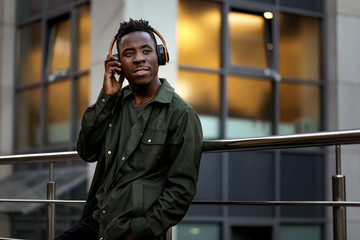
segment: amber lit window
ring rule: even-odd
[[[228,16],[229,27],[230,37],[230,53],[231,63],[235,65],[266,68],[267,66],[266,54],[265,45],[265,21],[263,16],[259,15],[237,12],[230,12]]]
[[[41,22],[37,22],[23,27],[18,30],[18,41],[17,56],[18,62],[21,67],[21,71],[16,71],[17,84],[22,85],[37,83],[41,82],[41,78],[42,64],[41,66],[42,58],[42,41]],[[32,62],[34,64],[28,64]]]
[[[220,69],[221,60],[221,44],[220,40],[221,10],[220,4],[213,2],[204,2],[198,1],[184,0],[179,2],[179,19],[178,23],[179,45],[179,63],[187,66],[211,69]],[[203,126],[204,138],[220,138],[220,75],[211,71],[185,70],[180,70],[178,77],[177,92],[188,102],[192,105],[199,114]]]
[[[16,151],[34,151],[58,148],[74,149],[81,116],[89,103],[89,79],[90,57],[90,8],[88,4],[67,5],[66,1],[53,1],[47,8],[57,8],[61,6],[67,6],[69,11],[60,16],[56,15],[52,18],[45,14],[38,14],[39,21],[27,24],[19,28],[17,38],[17,69],[23,69],[23,71],[17,71],[16,79],[18,83],[17,94],[17,108],[16,112],[18,121],[16,123]],[[33,7],[42,13],[43,8],[37,8],[38,4]],[[27,21],[26,16],[18,18]],[[28,10],[21,8],[21,12],[27,12]],[[30,9],[28,15],[34,11]],[[34,3],[39,1],[31,1]]]
[[[178,19],[179,43],[179,63],[194,66],[212,68],[220,68],[220,35],[221,13],[220,4],[213,2],[207,2],[187,0],[179,1],[179,15]]]
[[[229,117],[227,120],[227,132],[226,136],[229,138],[236,138],[260,136],[264,136],[271,135],[272,131],[273,102],[272,99],[272,85],[270,81],[263,79],[233,76],[231,74],[228,78],[228,87],[227,92],[229,112]]]
[[[319,21],[315,18],[299,16],[284,13],[280,15],[280,28],[279,51],[279,71],[282,76],[289,77],[313,80],[321,80],[321,69],[320,65],[321,61],[320,57],[321,55],[321,46],[320,48],[321,32]]]
[[[279,128],[280,134],[285,134],[302,133],[315,132],[320,131],[320,114],[321,110],[320,105],[320,88],[316,86],[310,85],[290,83],[284,83],[286,82],[280,84],[280,126]]]
[[[191,71],[181,70],[179,73],[179,80],[177,86],[178,91],[179,95],[183,97],[188,103],[194,107],[200,116],[200,117],[204,131],[204,138],[220,138],[219,128],[220,120],[219,122],[220,110],[220,94],[219,90],[220,84],[220,79],[218,74],[202,72]]]

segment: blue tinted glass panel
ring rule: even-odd
[[[229,200],[234,201],[267,201],[274,200],[274,157],[272,153],[258,152],[235,152],[229,154]],[[228,208],[230,216],[273,216],[273,207],[265,206],[232,206]]]
[[[315,155],[305,154],[301,155],[297,154],[286,153],[281,155],[281,201],[319,201],[324,200],[324,168],[323,157],[320,155]],[[290,207],[281,207],[281,217],[323,217],[323,209],[320,207],[296,206],[297,207],[292,206]]]

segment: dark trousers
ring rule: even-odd
[[[99,231],[99,223],[96,221],[90,216],[88,216],[80,221],[79,223],[70,229],[64,232],[62,235],[58,236],[55,240],[96,240],[98,239]]]

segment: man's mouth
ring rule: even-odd
[[[137,75],[137,77],[146,75],[149,71],[149,69],[147,68],[138,68],[133,71],[133,72],[136,77]]]

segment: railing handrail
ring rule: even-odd
[[[239,139],[209,140],[203,140],[203,153],[259,150],[280,149],[306,147],[327,146],[336,145],[336,174],[333,178],[333,201],[193,201],[192,204],[213,205],[213,204],[236,205],[299,205],[332,206],[333,210],[334,240],[346,240],[346,212],[345,207],[360,207],[360,202],[350,201],[345,201],[345,176],[341,175],[341,154],[340,145],[349,144],[360,144],[360,130],[344,130],[342,131],[323,132],[287,135],[280,135],[264,137],[243,138]],[[75,151],[69,151],[67,152],[24,154],[0,156],[0,165],[5,164],[34,163],[50,163],[50,169],[46,200],[40,199],[0,199],[0,202],[15,202],[43,203],[47,204],[47,239],[54,239],[54,226],[55,204],[84,204],[84,200],[55,200],[55,183],[53,180],[53,163],[58,162],[80,160],[79,154]]]
[[[256,137],[236,139],[210,140],[204,140],[203,145],[203,152],[220,152],[239,151],[262,150],[277,149],[294,148],[307,147],[326,146],[335,145],[356,144],[360,144],[360,130],[356,129],[357,130],[348,130],[334,131],[311,133],[284,135],[278,135],[262,137]]]
[[[282,135],[278,135],[262,137],[257,137],[234,139],[206,140],[203,141],[203,153],[218,152],[240,151],[261,150],[293,148],[305,147],[326,146],[335,145],[356,144],[360,144],[360,130],[345,130],[311,133]],[[6,155],[0,156],[0,164],[40,163],[58,162],[80,160],[77,151],[64,151],[66,152],[42,153],[21,154],[13,155]]]

